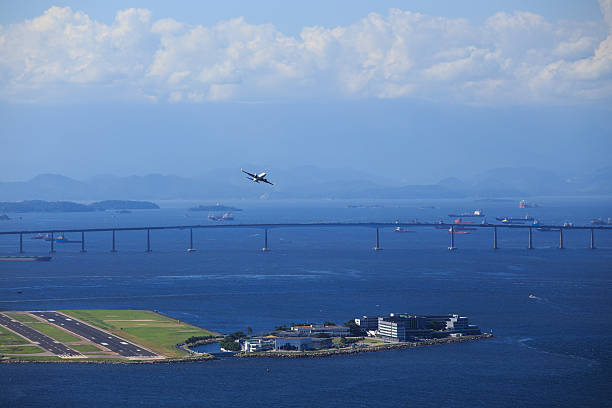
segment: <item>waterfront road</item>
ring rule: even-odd
[[[130,358],[154,358],[159,357],[159,355],[143,348],[124,339],[77,320],[58,312],[28,312],[44,319],[50,323],[58,326],[118,354],[123,357]]]
[[[1,313],[0,314],[0,325],[4,326],[9,329],[32,342],[37,344],[42,348],[63,358],[72,357],[84,357],[82,354],[57,341],[52,338],[29,327]]]

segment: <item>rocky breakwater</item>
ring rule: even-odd
[[[277,351],[255,352],[249,353],[245,352],[235,353],[236,357],[300,358],[328,357],[337,355],[361,353],[410,348],[456,343],[487,339],[494,336],[488,333],[483,334],[437,339],[431,339],[415,342],[387,343],[382,343],[367,345],[363,343],[352,345],[351,347],[328,349],[309,351]]]

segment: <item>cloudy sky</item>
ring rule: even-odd
[[[535,166],[570,174],[608,165],[612,147],[612,0],[466,1],[364,1],[308,2],[298,6],[285,2],[169,2],[17,1],[9,0],[0,6],[0,180],[21,180],[45,171],[83,178],[98,174],[144,174],[154,172],[196,176],[212,168],[257,165],[271,170],[310,164],[328,168],[358,168],[402,182],[433,182],[450,175],[465,177],[496,166]]]

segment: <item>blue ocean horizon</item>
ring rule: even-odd
[[[589,250],[586,231],[568,231],[564,236],[565,250],[558,250],[558,233],[534,232],[535,250],[527,250],[527,231],[499,231],[499,251],[492,250],[492,231],[475,231],[455,237],[456,251],[448,251],[449,232],[431,229],[401,234],[381,229],[382,251],[372,251],[376,233],[370,228],[271,229],[270,252],[262,253],[263,230],[251,229],[193,231],[196,252],[188,253],[189,231],[152,231],[152,253],[145,253],[146,236],[142,231],[117,233],[117,253],[110,253],[110,233],[91,233],[86,236],[87,254],[80,253],[80,244],[58,244],[52,262],[0,263],[0,310],[125,309],[151,309],[198,326],[226,333],[251,327],[255,332],[272,329],[276,325],[302,321],[341,323],[359,316],[394,312],[462,314],[495,337],[484,341],[315,359],[248,359],[226,358],[210,362],[142,365],[62,364],[0,364],[0,406],[226,406],[236,404],[247,406],[404,406],[410,404],[425,406],[612,406],[612,329],[609,324],[612,307],[612,232],[596,232],[596,250]],[[577,198],[573,199],[541,198],[539,208],[520,210],[516,201],[439,200],[223,202],[245,210],[234,214],[236,223],[284,222],[449,220],[447,214],[482,208],[491,222],[497,216],[520,216],[528,213],[545,222],[586,224],[590,218],[612,215],[612,199]],[[188,212],[189,202],[164,202],[161,210],[116,213],[8,214],[13,219],[0,224],[1,230],[190,224],[208,223],[207,212]],[[41,255],[48,252],[48,241],[24,239],[26,253]],[[0,254],[14,254],[19,246],[14,237],[0,236]],[[346,208],[361,203],[367,208]]]

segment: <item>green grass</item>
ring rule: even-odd
[[[71,348],[82,353],[96,353],[101,352],[103,351],[99,348],[93,345],[89,344],[83,344],[79,345],[70,345]]]
[[[380,339],[372,338],[365,338],[360,342],[367,343],[384,343],[384,341]]]
[[[25,339],[22,337],[10,331],[4,327],[0,325],[0,345],[11,345],[30,344],[30,341]]]
[[[220,334],[193,326],[175,319],[164,316],[151,311],[141,310],[68,310],[61,312],[89,323],[169,357],[185,357],[183,353],[176,349],[175,345],[193,336],[216,336]]]
[[[70,342],[81,341],[82,339],[74,336],[59,328],[46,323],[38,322],[40,323],[27,323],[27,327],[28,326],[57,340],[61,342]]]
[[[36,322],[40,322],[36,318],[30,315],[25,312],[2,312],[13,319],[23,323]]]
[[[42,353],[45,351],[40,348],[36,346],[32,345],[28,345],[26,346],[0,346],[0,354],[29,354]]]

